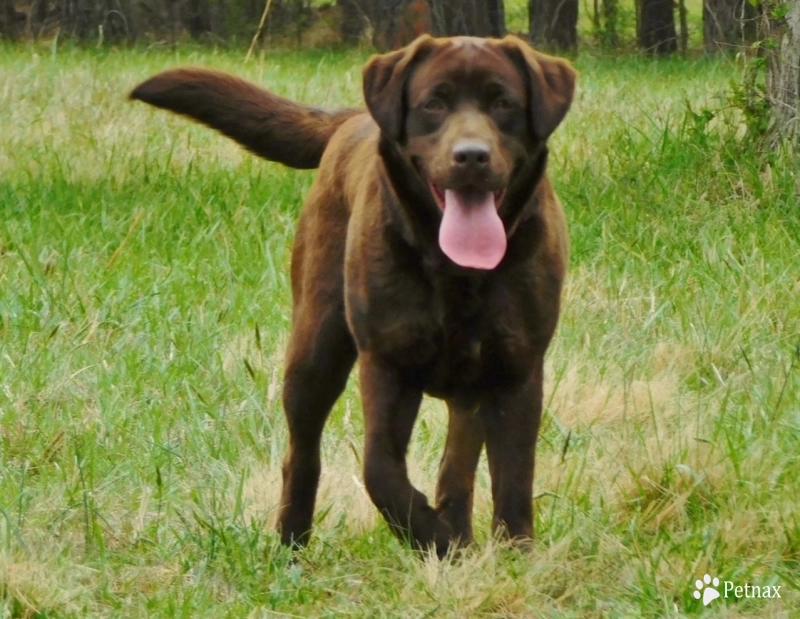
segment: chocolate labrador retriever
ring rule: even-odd
[[[575,73],[567,61],[538,53],[513,35],[500,40],[464,37],[439,39],[423,36],[404,49],[370,58],[362,73],[366,110],[327,111],[295,103],[226,74],[193,68],[166,71],[137,86],[130,97],[194,118],[236,140],[257,155],[296,168],[320,168],[299,219],[291,266],[293,307],[282,397],[291,439],[284,465],[279,525],[282,542],[297,547],[309,539],[320,471],[320,444],[324,423],[358,359],[366,431],[364,471],[367,492],[393,531],[419,549],[434,548],[439,555],[473,540],[471,517],[475,471],[484,443],[487,450],[494,508],[493,527],[498,534],[524,543],[533,536],[532,493],[535,449],[542,410],[544,355],[556,326],[567,259],[567,232],[563,212],[546,173],[547,139],[567,113],[573,97]],[[448,433],[437,484],[435,508],[409,481],[405,457],[423,393],[446,400],[449,412]]]

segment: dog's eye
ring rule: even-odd
[[[445,110],[445,104],[441,99],[437,98],[432,98],[424,103],[423,107],[426,111],[435,112],[439,112]]]
[[[513,105],[511,101],[504,97],[499,97],[493,101],[493,108],[499,110],[506,110],[511,109]]]

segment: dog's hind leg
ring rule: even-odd
[[[287,352],[283,396],[284,409],[289,429],[289,446],[283,467],[283,486],[278,524],[282,543],[296,547],[306,544],[311,530],[315,501],[321,468],[320,445],[324,424],[336,400],[344,389],[357,354],[355,344],[347,326],[344,306],[342,265],[345,239],[343,234],[321,234],[319,230],[337,230],[342,225],[324,219],[337,217],[336,203],[331,203],[318,186],[313,188],[306,206],[300,217],[292,261],[292,284],[293,300],[292,327]]]
[[[441,462],[436,492],[436,508],[440,516],[450,527],[453,537],[461,547],[472,542],[472,513],[475,473],[484,442],[483,425],[474,408],[466,407],[456,402],[448,402],[449,421],[445,451]]]
[[[283,403],[289,430],[289,448],[283,467],[283,486],[278,524],[282,543],[297,547],[307,543],[311,529],[316,495],[321,470],[320,453],[321,436],[325,422],[336,400],[344,389],[348,376],[356,357],[355,347],[345,322],[343,308],[336,310],[322,310],[317,316],[310,312],[307,320],[301,319],[294,324],[290,340],[284,384]]]

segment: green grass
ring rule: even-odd
[[[295,564],[277,544],[273,526],[286,433],[280,406],[281,363],[289,321],[288,255],[298,209],[314,175],[258,161],[207,129],[124,99],[138,81],[170,65],[195,64],[231,70],[299,100],[333,106],[359,102],[361,53],[268,53],[243,67],[241,52],[57,49],[43,47],[0,47],[0,587],[0,608],[6,617],[694,617],[792,617],[800,613],[800,217],[796,200],[797,170],[790,156],[777,152],[757,159],[745,140],[734,140],[736,113],[701,114],[724,106],[719,96],[736,72],[724,61],[675,60],[659,62],[585,54],[576,61],[582,76],[574,110],[553,140],[551,172],[570,219],[572,255],[562,321],[548,358],[546,415],[538,458],[535,550],[524,556],[491,541],[488,472],[481,463],[476,500],[477,548],[455,564],[419,560],[391,536],[366,497],[359,478],[362,429],[359,400],[352,384],[332,415],[324,440],[324,469],[315,536]],[[411,478],[430,494],[446,428],[441,404],[427,401],[410,450]],[[706,609],[691,597],[694,580],[707,572],[738,584],[781,585],[781,600],[717,600]]]

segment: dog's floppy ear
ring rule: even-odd
[[[406,47],[397,51],[371,57],[363,69],[363,89],[365,101],[369,111],[384,135],[395,141],[399,141],[402,137],[405,112],[405,86],[413,67],[435,47],[434,38],[424,34]]]
[[[511,35],[504,38],[501,43],[511,57],[523,70],[527,75],[529,103],[533,130],[537,138],[542,141],[546,140],[564,118],[572,102],[575,88],[576,73],[569,61],[535,51],[524,39]]]

